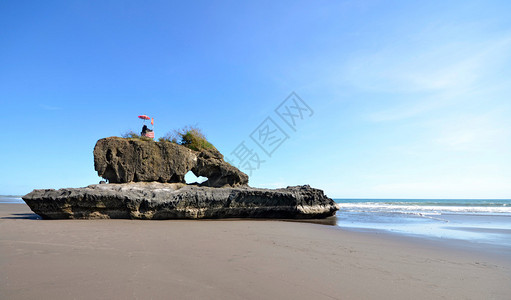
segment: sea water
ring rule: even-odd
[[[22,196],[8,195],[0,195],[0,203],[7,203],[18,204],[25,203],[21,197]]]
[[[418,237],[447,239],[468,241],[474,243],[509,247],[511,252],[511,200],[473,200],[461,199],[451,200],[411,199],[407,200],[401,199],[335,199],[341,208],[337,213],[337,226],[347,229],[360,230],[380,230],[400,234],[413,235]]]

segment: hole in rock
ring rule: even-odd
[[[190,171],[185,174],[185,182],[188,184],[197,183],[201,184],[199,183],[202,183],[209,179],[206,177],[201,176],[197,177],[192,171]]]
[[[106,159],[108,162],[112,161],[113,156],[112,151],[111,149],[108,149],[106,155]]]

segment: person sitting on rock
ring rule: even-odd
[[[147,131],[149,131],[148,127],[144,124],[142,130],[141,135],[144,136],[146,135]]]

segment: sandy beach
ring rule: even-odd
[[[0,299],[340,299],[509,299],[511,295],[511,262],[506,252],[498,254],[471,249],[457,249],[432,240],[423,242],[416,239],[375,233],[362,233],[346,231],[334,226],[295,222],[248,220],[179,221],[104,220],[39,220],[25,204],[0,204]]]

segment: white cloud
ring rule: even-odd
[[[456,94],[446,92],[441,94],[437,94],[433,96],[423,97],[418,98],[413,96],[409,96],[412,100],[404,101],[386,109],[373,112],[367,115],[367,119],[373,122],[378,122],[393,121],[411,118],[419,115],[443,108],[453,104],[458,99]]]
[[[358,89],[369,92],[382,93],[384,101],[388,102],[390,107],[368,114],[368,119],[375,122],[392,121],[409,118],[457,104],[462,104],[475,93],[479,94],[481,101],[485,100],[485,91],[494,92],[496,88],[507,88],[501,82],[507,79],[494,76],[509,64],[511,53],[511,34],[505,33],[498,36],[489,37],[482,35],[475,37],[459,32],[459,28],[453,29],[446,26],[436,39],[435,32],[426,31],[414,36],[404,37],[398,42],[385,46],[376,52],[356,57],[350,60],[345,67],[344,80]],[[438,28],[430,28],[429,30],[438,30]],[[455,33],[462,34],[456,37]]]
[[[390,45],[376,52],[354,58],[346,66],[345,80],[362,89],[384,92],[414,93],[419,92],[435,92],[469,87],[482,77],[489,73],[503,61],[508,59],[511,46],[511,35],[507,34],[502,36],[477,40],[463,40],[445,41],[441,39],[431,41],[427,44],[421,43],[416,44],[410,43],[410,39],[405,37],[398,43]]]
[[[432,130],[436,131],[437,137],[434,141],[445,150],[464,151],[497,151],[507,149],[511,138],[511,128],[503,127],[496,114],[485,114],[481,115],[465,115],[447,120],[436,122],[431,122]]]

